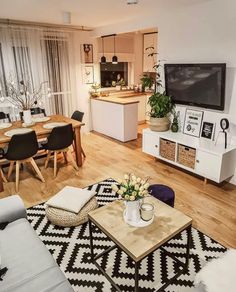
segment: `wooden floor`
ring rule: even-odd
[[[121,177],[127,172],[132,172],[142,177],[149,176],[151,183],[158,183],[168,185],[174,189],[176,196],[175,207],[183,212],[193,218],[194,226],[217,241],[226,246],[236,248],[236,186],[226,183],[220,186],[212,183],[204,185],[203,179],[192,175],[160,161],[155,161],[153,157],[142,153],[141,144],[141,136],[135,141],[124,143],[118,142],[95,133],[89,133],[82,136],[83,149],[85,150],[87,157],[79,171],[75,171],[70,164],[65,165],[62,157],[59,162],[59,171],[55,180],[53,177],[53,162],[49,163],[49,168],[45,170],[43,166],[44,159],[36,160],[47,183],[42,183],[35,177],[32,169],[27,165],[20,175],[20,189],[19,193],[27,207],[40,203],[46,200],[56,193],[62,188],[67,185],[82,187],[98,182],[110,177],[117,179]],[[11,182],[4,184],[5,191],[0,193],[0,197],[8,196],[15,193],[14,188],[14,173],[11,178]]]

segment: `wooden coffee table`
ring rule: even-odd
[[[102,267],[98,264],[97,259],[98,259],[115,248],[119,248],[129,256],[134,261],[135,269],[135,276],[134,291],[137,292],[139,289],[138,283],[139,279],[139,266],[141,261],[147,256],[159,248],[166,253],[173,259],[178,262],[180,267],[179,272],[170,279],[157,291],[161,291],[167,287],[171,282],[182,274],[186,272],[188,268],[190,248],[191,232],[192,219],[174,208],[172,208],[153,197],[147,198],[155,205],[155,217],[153,223],[148,226],[140,228],[132,227],[125,223],[123,217],[124,205],[123,201],[115,201],[97,209],[89,213],[89,226],[90,236],[91,258],[93,262],[114,287],[119,291],[122,291],[118,286]],[[161,247],[176,235],[182,232],[183,230],[187,230],[186,259],[185,264]],[[93,233],[93,224],[96,226],[116,244],[105,250],[101,253],[96,255],[94,254]]]

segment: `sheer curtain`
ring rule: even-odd
[[[69,115],[72,111],[72,101],[74,93],[71,78],[72,59],[70,55],[73,40],[72,36],[72,32],[57,29],[34,27],[26,27],[6,25],[0,25],[0,110],[8,112],[13,116],[17,116],[17,109],[7,102],[7,89],[6,85],[7,81],[13,79],[18,82],[23,79],[28,81],[33,88],[38,88],[40,83],[44,81],[48,81],[48,86],[51,90],[52,94],[45,97],[41,104],[36,105],[46,108],[47,114],[60,114]]]

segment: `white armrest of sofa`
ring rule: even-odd
[[[7,222],[12,222],[18,219],[23,218],[27,218],[26,210],[23,202],[21,198],[17,195],[13,195],[2,199],[0,199],[0,223]]]

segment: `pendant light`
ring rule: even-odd
[[[116,35],[114,35],[114,56],[112,58],[112,64],[118,64],[118,58],[115,54],[115,39]]]
[[[106,57],[104,55],[104,39],[102,36],[102,48],[103,56],[101,58],[101,64],[106,64]]]

